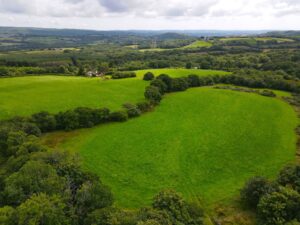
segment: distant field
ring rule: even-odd
[[[279,43],[290,42],[294,42],[294,40],[286,38],[282,38],[266,37],[258,37],[260,38],[255,38],[255,40],[260,41],[266,41],[275,40]]]
[[[151,51],[149,52],[154,51],[162,51],[171,50],[173,49],[169,49],[155,48],[150,48],[148,49],[141,49],[138,51],[144,52],[146,52]]]
[[[212,45],[212,43],[205,41],[197,40],[199,41],[196,41],[191,44],[180,48],[181,49],[188,49],[192,48],[207,47],[211,47]]]
[[[204,204],[210,204],[231,199],[238,191],[247,179],[255,175],[263,175],[269,177],[273,177],[283,165],[294,160],[296,140],[294,129],[297,123],[296,113],[288,104],[276,99],[253,94],[208,88],[194,88],[185,92],[171,94],[165,97],[161,104],[155,111],[124,123],[116,123],[68,133],[61,132],[48,135],[44,140],[48,144],[60,142],[60,148],[71,149],[80,153],[84,160],[84,167],[100,175],[101,179],[112,188],[117,204],[129,208],[137,207],[150,203],[152,196],[162,189],[171,188],[183,193],[186,198],[198,199]]]
[[[121,108],[121,105],[127,102],[135,103],[144,99],[144,91],[145,87],[149,83],[141,80],[143,76],[146,72],[151,71],[156,75],[163,73],[168,74],[173,77],[177,77],[186,76],[190,74],[206,75],[221,74],[226,74],[228,72],[207,70],[168,69],[161,69],[157,70],[145,70],[137,71],[138,78],[133,78],[117,80],[102,80],[98,78],[71,77],[63,76],[34,76],[10,78],[0,78],[0,119],[5,119],[14,116],[26,116],[44,110],[55,113],[62,110],[72,109],[79,106],[100,107],[108,107],[113,110]]]
[[[65,77],[66,76],[37,76],[33,77],[0,78],[0,119],[3,119],[18,115],[20,116],[24,116],[44,110],[51,112],[59,112],[57,111],[72,109],[79,106],[100,107],[108,107],[112,109],[119,109],[123,103],[130,102],[136,102],[144,99],[143,95],[145,87],[148,83],[137,79],[129,79],[104,81],[97,78]]]
[[[227,75],[231,73],[229,72],[214,70],[210,70],[192,69],[151,69],[149,70],[140,70],[136,71],[137,76],[142,78],[144,74],[148,72],[149,71],[153,73],[154,73],[155,76],[157,76],[161,74],[167,74],[171,76],[172,77],[180,77],[187,76],[191,74],[195,74],[200,76],[217,75]]]
[[[184,49],[200,48],[203,47],[211,47],[212,45],[212,43],[210,42],[200,40],[196,41],[188,45],[178,48],[172,48],[168,49],[158,48],[142,49],[138,50],[143,52],[152,51],[165,51],[169,50]],[[127,46],[125,47],[134,48],[131,46]]]
[[[268,37],[257,37],[253,38],[245,37],[236,37],[231,38],[224,38],[218,39],[223,42],[238,41],[244,41],[251,44],[255,44],[257,40],[258,41],[264,41],[264,42],[273,40],[278,42],[279,43],[290,42],[294,42],[294,40],[286,38],[282,38]]]

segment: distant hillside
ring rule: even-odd
[[[271,32],[267,32],[266,35],[269,36],[284,37],[296,37],[294,36],[300,37],[300,31],[273,31]]]

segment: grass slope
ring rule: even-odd
[[[189,45],[179,48],[180,49],[189,49],[194,48],[207,47],[211,47],[212,45],[212,43],[205,41],[199,40],[197,41],[196,41],[192,43]]]
[[[151,72],[156,76],[160,75],[161,74],[167,74],[171,76],[172,77],[182,77],[187,76],[191,74],[195,74],[200,76],[217,75],[226,75],[230,74],[229,72],[214,70],[210,70],[192,69],[180,69],[177,68],[173,69],[160,69],[144,70],[140,70],[136,71],[137,77],[143,78],[144,74],[150,71]]]
[[[174,77],[186,76],[193,73],[198,75],[229,74],[222,71],[204,70],[170,69],[160,69],[158,70],[145,70],[137,71],[138,78],[133,78],[117,80],[102,80],[98,78],[71,77],[61,76],[36,76],[9,78],[0,78],[0,119],[4,119],[16,116],[26,116],[44,110],[51,112],[56,112],[75,108],[79,106],[98,107],[107,107],[113,110],[120,108],[122,104],[128,102],[135,103],[144,100],[144,91],[145,87],[149,83],[141,80],[144,74],[149,71],[153,71],[157,75],[162,73],[166,73]]]
[[[147,84],[146,82],[136,79],[111,80],[107,81],[100,80],[99,78],[84,78],[76,77],[54,76],[39,76],[35,77],[2,78],[0,78],[0,119],[3,119],[18,115],[19,116],[24,116],[44,110],[51,112],[56,112],[64,110],[72,109],[79,106],[100,107],[108,107],[111,109],[119,109],[124,102],[136,102],[144,99],[143,97],[144,89]]]
[[[294,160],[296,139],[294,129],[297,123],[296,115],[291,106],[279,100],[253,94],[207,88],[195,88],[182,93],[169,94],[156,109],[155,111],[124,123],[109,124],[72,133],[58,133],[45,137],[45,140],[56,140],[64,135],[69,136],[59,144],[61,148],[72,149],[79,152],[84,159],[85,168],[100,175],[102,181],[112,187],[118,205],[130,208],[137,207],[149,203],[154,195],[162,189],[172,188],[183,193],[186,198],[198,199],[205,204],[209,204],[227,200],[236,195],[246,179],[255,175],[274,176],[283,165]]]
[[[201,48],[206,47],[211,47],[212,45],[212,43],[210,42],[199,40],[197,41],[196,41],[188,45],[182,47],[176,48],[165,49],[161,48],[155,48],[145,49],[141,49],[138,51],[145,52],[149,52],[153,51],[153,52],[174,50],[185,49]],[[125,46],[128,47],[130,46]]]

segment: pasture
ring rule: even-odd
[[[137,77],[142,78],[144,74],[150,71],[151,72],[156,76],[160,75],[161,74],[167,74],[171,76],[172,77],[182,77],[187,76],[191,74],[193,74],[201,76],[215,75],[219,75],[221,76],[230,74],[230,72],[221,71],[217,70],[210,70],[192,69],[186,69],[174,68],[172,69],[159,69],[141,70],[135,71],[137,76]]]
[[[212,45],[212,43],[207,41],[199,40],[197,40],[190,44],[182,47],[176,48],[165,49],[163,48],[154,48],[144,49],[140,49],[139,51],[144,52],[148,52],[155,51],[153,52],[165,51],[172,50],[193,49],[207,47],[205,48],[213,46]],[[127,47],[129,47],[128,45]]]
[[[249,44],[256,44],[256,42],[261,41],[259,42],[276,41],[278,43],[285,43],[294,42],[294,40],[286,38],[267,37],[252,37],[254,38],[248,37],[234,37],[230,38],[220,38],[219,41],[227,43],[225,42],[239,41],[243,41]]]
[[[109,80],[101,80],[97,78],[71,77],[61,76],[35,76],[31,77],[5,78],[0,78],[0,119],[5,119],[14,116],[27,116],[40,111],[48,111],[54,113],[59,111],[63,111],[77,107],[84,106],[97,108],[102,107],[107,107],[113,110],[119,109],[123,103],[130,102],[137,102],[144,99],[143,98],[144,89],[147,83],[137,79]]]
[[[282,166],[295,160],[296,136],[294,131],[298,121],[293,108],[281,100],[253,94],[217,89],[207,87],[190,89],[185,92],[168,94],[155,110],[140,117],[124,123],[114,123],[68,133],[62,132],[50,134],[44,137],[44,142],[49,144],[53,143],[62,149],[69,149],[80,153],[84,160],[84,168],[98,174],[104,182],[111,187],[118,205],[129,208],[139,207],[151,202],[151,198],[161,189],[172,188],[182,193],[186,198],[197,200],[206,206],[219,202],[228,201],[238,194],[239,190],[247,179],[256,175],[262,175],[268,177],[274,177]]]
[[[186,76],[190,74],[206,75],[223,74],[229,74],[222,71],[204,70],[170,69],[159,69],[157,70],[146,70],[136,71],[138,77],[118,80],[103,80],[99,78],[95,78],[58,76],[35,76],[8,78],[0,78],[0,119],[6,119],[15,116],[27,116],[40,111],[48,111],[53,113],[70,109],[81,106],[97,108],[102,107],[107,107],[113,110],[120,109],[122,104],[129,102],[134,103],[144,100],[144,90],[148,82],[142,81],[142,77],[146,72],[151,71],[156,75],[163,73],[168,74],[173,77]]]
[[[207,41],[197,40],[199,41],[196,41],[194,42],[189,45],[179,48],[180,49],[189,49],[196,48],[207,47],[211,47],[212,45],[212,43]]]

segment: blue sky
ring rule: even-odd
[[[266,29],[277,30],[300,29],[300,0],[209,0],[167,0],[163,1],[157,0],[0,0],[0,26],[11,26],[67,28],[77,28],[102,30],[152,29],[227,29],[250,30]]]

